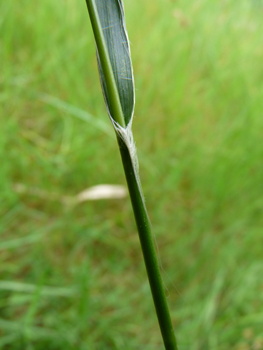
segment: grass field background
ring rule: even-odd
[[[0,55],[1,59],[0,94],[0,216],[1,241],[0,251],[0,349],[21,350],[140,350],[158,350],[163,348],[147,280],[129,199],[90,201],[73,205],[64,199],[97,184],[126,184],[112,127],[107,115],[98,79],[94,44],[85,1],[42,0],[36,4],[30,0],[0,1]],[[262,5],[260,1],[158,0],[131,1],[125,0],[126,19],[131,45],[136,87],[136,107],[133,129],[138,150],[143,188],[159,251],[169,304],[180,350],[263,350],[263,164],[263,44]]]

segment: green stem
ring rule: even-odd
[[[126,125],[124,119],[123,113],[115,80],[111,64],[109,54],[108,56],[107,46],[104,39],[103,31],[100,24],[100,21],[95,2],[95,0],[86,0],[93,31],[100,60],[100,62],[105,79],[105,82],[107,86],[107,90],[112,107],[112,114],[115,120],[120,126],[125,127]]]
[[[155,307],[161,331],[166,350],[178,350],[177,345],[165,293],[155,248],[151,231],[151,226],[143,198],[135,174],[129,151],[127,147],[121,139],[117,135],[121,155],[132,204],[142,249],[147,272]]]

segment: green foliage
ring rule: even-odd
[[[130,54],[130,50],[125,22],[123,5],[121,1],[108,0],[92,1],[86,0],[95,39],[97,52],[97,57],[101,83],[108,112],[113,120],[123,127],[127,126],[132,118],[134,109],[134,81]]]
[[[0,348],[16,350],[29,349],[134,350],[139,349],[158,350],[161,345],[138,242],[128,199],[84,203],[72,208],[52,195],[73,195],[90,186],[103,183],[125,184],[113,136],[100,92],[93,39],[87,21],[86,2],[43,0],[37,7],[29,0],[0,2],[1,57],[0,176],[1,281],[21,283],[0,289]],[[127,0],[125,4],[127,24],[132,51],[137,93],[134,128],[141,166],[142,181],[151,219],[161,253],[165,280],[180,349],[201,350],[250,349],[262,347],[262,245],[263,151],[262,136],[263,118],[262,60],[263,50],[261,43],[262,13],[251,1],[174,1],[163,0],[136,2]],[[30,192],[18,193],[15,187],[18,183],[50,193],[50,200]]]

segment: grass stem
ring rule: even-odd
[[[140,187],[137,171],[134,166],[133,156],[129,144],[120,134],[117,125],[114,125],[121,155],[134,213],[139,235],[145,263],[152,294],[159,323],[166,350],[177,350],[177,346],[162,280],[159,267],[151,230],[151,226],[145,205],[141,188]],[[127,126],[125,122],[123,110],[121,105],[119,92],[117,88],[111,62],[108,51],[113,46],[107,47],[104,36],[95,0],[86,0],[97,47],[98,57],[102,72],[101,80],[102,84],[106,86],[108,98],[112,107],[111,112],[111,116],[115,122],[119,124],[122,128],[124,133],[128,132]],[[101,2],[99,5],[110,10],[110,6],[118,12],[121,8],[116,8],[116,4],[113,0],[112,2]],[[114,45],[113,36],[118,43],[120,38],[117,34],[117,32],[113,30],[110,45]],[[123,68],[130,67],[122,64],[118,74],[121,74]],[[134,86],[130,86],[131,90],[127,90],[128,95],[133,93]],[[106,16],[107,20],[110,15],[107,11],[100,16]],[[117,51],[112,54],[119,54],[119,47],[113,48]],[[117,23],[123,26],[123,21]],[[133,114],[129,114],[130,121]],[[111,18],[110,24],[114,20]],[[121,2],[117,4],[121,6]]]
[[[177,345],[170,315],[159,266],[151,230],[151,226],[146,208],[139,185],[135,176],[134,169],[128,148],[124,143],[120,137],[118,141],[124,169],[134,213],[145,263],[154,303],[162,335],[166,350],[178,350]]]

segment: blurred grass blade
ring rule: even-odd
[[[42,237],[46,234],[45,232],[42,232],[34,234],[19,238],[13,239],[6,241],[1,242],[0,245],[0,251],[8,249],[20,248],[22,246],[30,244],[37,242],[39,242]]]
[[[0,281],[0,290],[4,290],[16,292],[31,293],[35,293],[40,287],[39,293],[44,296],[57,297],[69,297],[76,294],[76,289],[72,287],[60,287],[42,286],[12,281]]]
[[[87,5],[89,12],[95,38],[97,50],[97,57],[101,83],[105,101],[109,115],[114,122],[125,128],[132,119],[134,108],[134,83],[128,38],[125,23],[123,6],[121,0],[86,0]]]
[[[32,244],[38,242],[40,242],[42,238],[46,235],[50,233],[51,230],[55,227],[56,227],[56,224],[50,224],[49,226],[40,229],[36,232],[32,234],[17,238],[11,239],[4,241],[0,242],[0,252],[9,249],[14,249],[23,247],[25,245]]]
[[[0,339],[0,348],[4,349],[3,348],[3,346],[9,345],[15,341],[19,336],[19,334],[13,333],[11,334],[9,334],[5,336],[2,336]]]
[[[58,332],[56,332],[52,329],[42,327],[38,326],[31,326],[30,329],[32,331],[30,334],[33,340],[50,339],[55,339],[53,338],[59,339],[62,335]],[[0,327],[1,331],[4,330],[11,332],[16,332],[19,336],[24,335],[25,326],[23,322],[17,322],[8,320],[1,318],[0,319]]]
[[[93,115],[79,108],[64,101],[59,99],[59,98],[42,93],[40,96],[40,100],[54,107],[64,111],[69,114],[78,118],[93,125],[95,127],[99,129],[107,134],[112,137],[114,135],[107,123],[102,120],[97,118]]]

